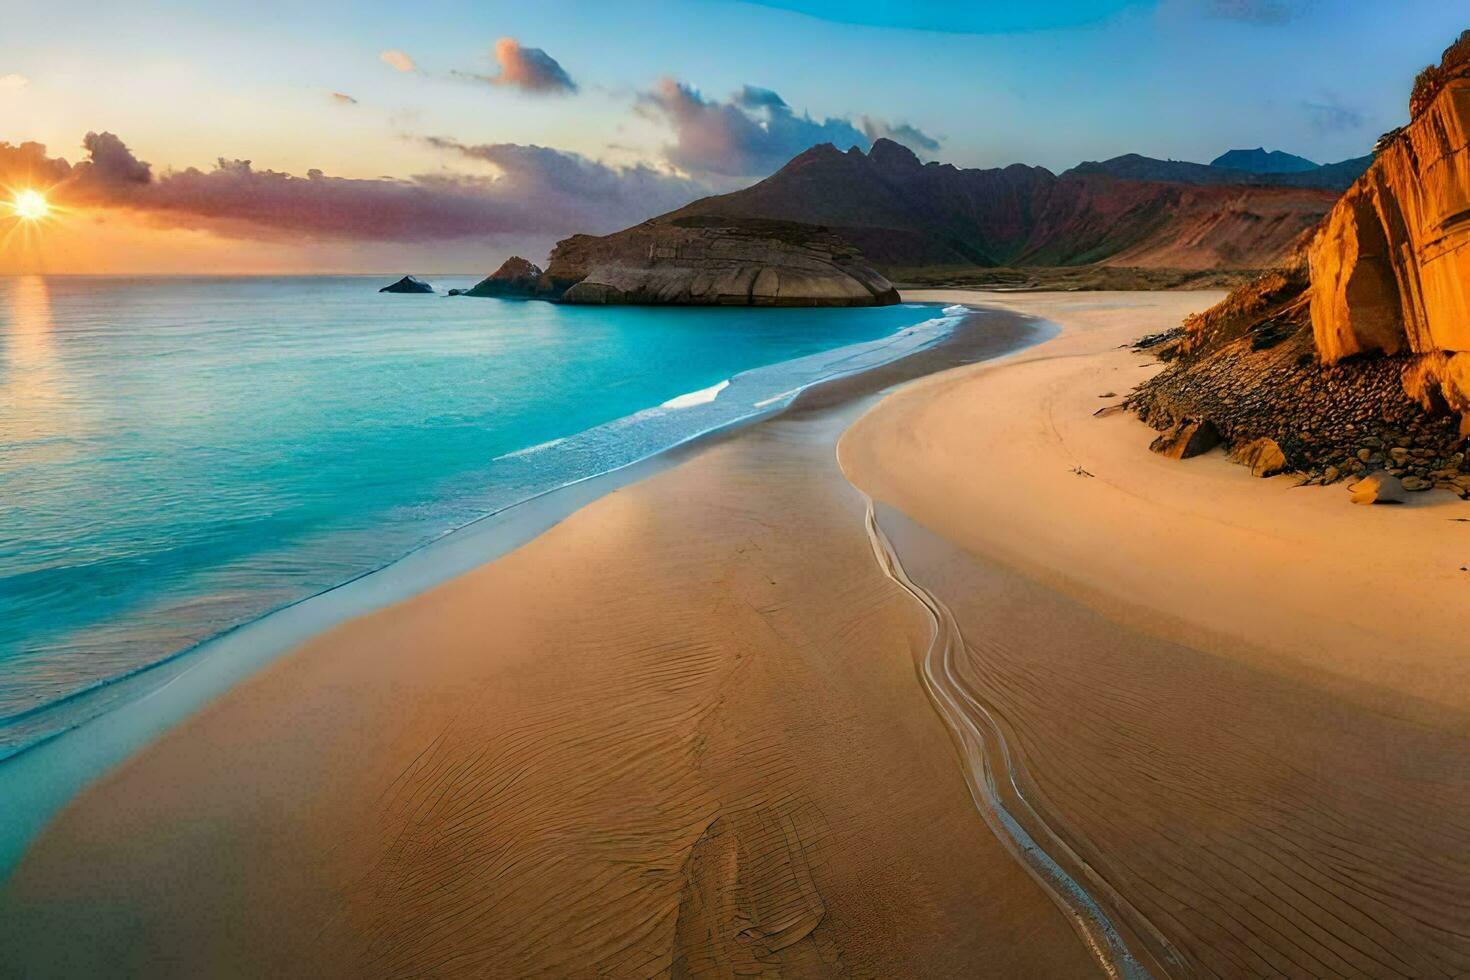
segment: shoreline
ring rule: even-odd
[[[839,390],[845,399],[878,390],[913,372],[929,373],[925,365],[947,364],[975,342],[974,329],[962,320],[950,324],[940,337],[887,363],[812,381],[787,404],[764,407],[626,463],[558,485],[457,527],[401,556],[332,587],[268,611],[133,672],[90,687],[27,713],[38,713],[106,690],[116,692],[117,704],[0,759],[9,792],[0,801],[0,883],[4,880],[37,832],[83,788],[204,705],[315,636],[352,619],[405,600],[499,558],[539,536],[567,516],[607,494],[666,470],[712,443],[787,412],[799,412]],[[861,345],[866,355],[893,345],[901,335],[940,319],[942,304],[931,304],[940,315],[900,329],[893,334]],[[845,348],[835,348],[816,356],[829,356]]]
[[[986,961],[1002,976],[1040,964],[1045,975],[1085,975],[1095,968],[1059,911],[977,818],[942,727],[914,680],[914,657],[926,644],[920,611],[874,564],[857,495],[838,472],[831,445],[872,395],[907,377],[964,364],[979,352],[1003,357],[1045,328],[1028,318],[988,313],[968,317],[946,346],[808,391],[787,412],[705,444],[659,474],[601,497],[520,549],[415,598],[332,629],[241,683],[85,790],[40,837],[0,892],[12,946],[45,959],[45,936],[72,936],[59,955],[72,970],[107,961],[183,973],[226,963],[247,970],[316,962],[329,974],[395,972],[452,957],[457,966],[515,972],[643,971],[703,957],[827,973],[845,962],[879,974],[918,964],[946,974]],[[201,860],[217,869],[206,884],[193,875]],[[164,964],[146,952],[160,947],[181,952]],[[730,933],[730,913],[748,924]]]

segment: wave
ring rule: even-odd
[[[707,403],[713,401],[731,382],[727,379],[709,387],[681,395],[663,402],[660,407],[667,409],[673,409],[684,408]]]
[[[556,447],[566,441],[566,437],[559,437],[544,442],[512,451],[493,457],[492,461],[495,462],[527,456]]]

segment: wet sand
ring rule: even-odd
[[[839,473],[832,448],[869,393],[889,384],[1008,348],[1027,332],[1012,317],[972,319],[946,347],[809,393],[796,411],[702,445],[669,470],[598,500],[515,552],[416,598],[331,630],[227,693],[78,796],[37,841],[0,894],[0,971],[32,975],[617,975],[1088,976],[1096,970],[1067,918],[978,818],[947,733],[916,680],[916,663],[931,639],[923,610],[875,563],[864,525],[866,502]]]
[[[1470,969],[1470,705],[1464,611],[1470,595],[1470,509],[1447,495],[1425,494],[1401,508],[1355,508],[1341,488],[1294,488],[1286,478],[1258,481],[1217,454],[1178,463],[1148,453],[1149,431],[1129,415],[1093,416],[1156,367],[1121,343],[1171,325],[1199,297],[1092,295],[991,297],[991,301],[1059,321],[1062,335],[1015,358],[919,381],[880,403],[844,435],[839,452],[847,476],[879,500],[878,520],[905,569],[954,619],[958,684],[1002,729],[1018,796],[1034,807],[1036,834],[1055,833],[1060,858],[1167,973],[1188,976],[1460,976]]]

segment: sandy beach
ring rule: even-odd
[[[23,973],[414,975],[424,974],[638,976],[750,973],[894,975],[1088,975],[1094,967],[1066,919],[978,819],[943,728],[915,680],[915,659],[929,643],[923,612],[875,564],[863,526],[865,500],[841,478],[832,448],[866,391],[1012,346],[1028,329],[1006,318],[989,318],[944,348],[811,393],[800,409],[707,446],[667,472],[604,497],[515,553],[415,599],[330,632],[231,691],[82,794],[35,845],[0,897],[2,941]]]
[[[1010,361],[918,381],[873,409],[843,437],[839,453],[847,476],[888,507],[881,518],[910,575],[948,605],[964,638],[959,674],[1004,727],[1022,792],[1096,877],[1120,894],[1119,918],[1133,922],[1171,973],[1234,976],[1441,976],[1470,970],[1470,912],[1463,812],[1470,801],[1470,704],[1463,611],[1470,580],[1470,537],[1463,503],[1447,494],[1419,494],[1406,507],[1352,507],[1342,487],[1294,487],[1288,477],[1259,481],[1218,452],[1179,463],[1148,452],[1149,430],[1128,414],[1095,417],[1157,367],[1125,345],[1141,334],[1167,328],[1200,303],[1200,295],[1073,294],[988,299],[1063,324],[1064,334]]]
[[[1425,493],[1403,508],[1351,507],[1343,490],[1258,480],[1216,454],[1178,463],[1148,453],[1149,429],[1128,414],[1095,415],[1158,367],[1125,345],[1217,300],[1219,293],[940,294],[904,297],[1010,309],[970,319],[948,346],[813,392],[788,413],[691,450],[665,471],[599,499],[514,553],[417,597],[328,632],[229,692],[82,793],[50,826],[0,892],[0,945],[18,976],[78,973],[565,976],[785,975],[1079,977],[1102,972],[1073,914],[975,797],[974,772],[992,766],[999,803],[1116,930],[1143,971],[1180,976],[1452,976],[1470,969],[1470,883],[1463,812],[1470,803],[1470,694],[1462,609],[1470,578],[1470,514],[1459,501]],[[990,362],[1038,329],[1031,317],[1060,325],[1056,337]],[[973,752],[956,727],[972,722],[992,740]],[[942,676],[931,673],[937,638],[947,638]],[[878,401],[873,392],[918,378]]]

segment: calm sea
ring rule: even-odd
[[[0,759],[107,710],[118,680],[158,664],[215,634],[373,570],[468,523],[550,489],[633,462],[700,434],[782,406],[805,384],[884,361],[937,339],[949,325],[933,307],[832,310],[581,308],[488,299],[379,295],[380,278],[118,278],[0,277]],[[471,279],[434,279],[441,289],[471,284]]]

